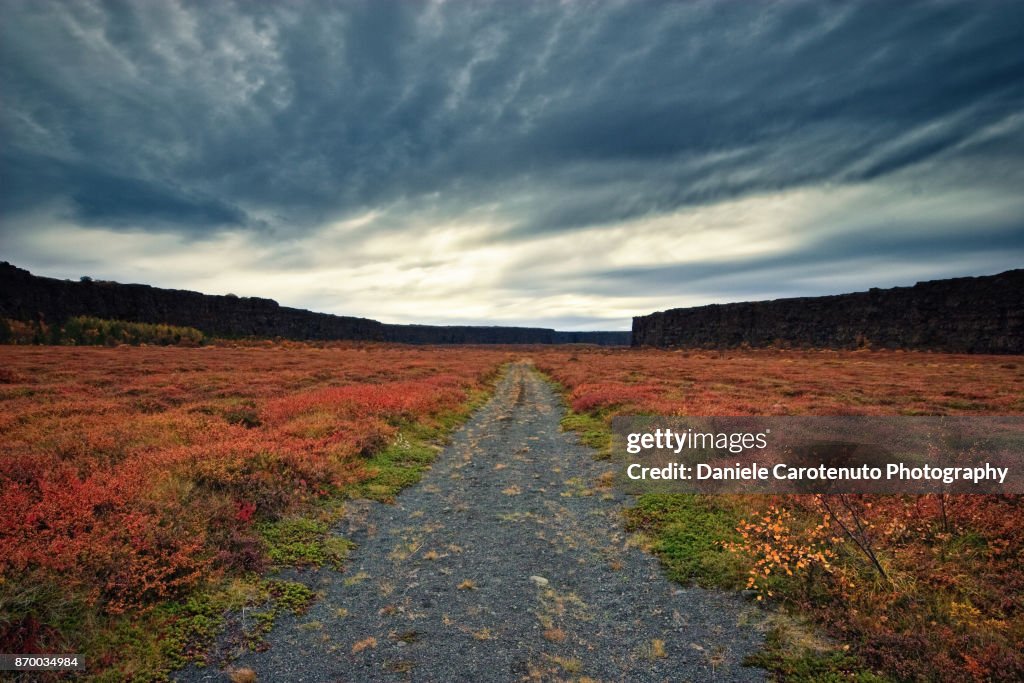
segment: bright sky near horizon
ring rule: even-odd
[[[1024,4],[1007,0],[803,2],[539,2],[475,1],[249,2],[0,0],[0,258],[44,276],[97,278],[276,299],[286,305],[397,322],[540,325],[562,329],[628,329],[630,316],[678,306],[855,291],[944,277],[995,273],[1024,265]]]

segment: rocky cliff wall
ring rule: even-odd
[[[581,331],[569,332],[543,328],[510,327],[498,326],[454,326],[398,325],[384,324],[386,340],[407,343],[437,344],[442,343],[528,344],[590,344],[614,346],[629,346],[631,332],[601,331]]]
[[[674,309],[633,318],[633,346],[729,348],[740,346],[763,347],[772,345],[829,348],[857,348],[862,346],[978,353],[1024,353],[1024,270],[1013,270],[996,275],[921,282],[913,286],[821,297],[797,298]]]
[[[164,289],[143,285],[98,281],[77,282],[36,276],[5,262],[0,262],[0,317],[29,321],[41,320],[49,324],[59,324],[73,316],[88,315],[103,318],[194,327],[211,336],[282,338],[302,340],[363,340],[426,344],[459,344],[588,343],[612,345],[629,345],[629,332],[559,332],[544,328],[406,325],[384,324],[372,319],[324,314],[281,306],[274,300],[261,298],[207,295],[191,291]]]

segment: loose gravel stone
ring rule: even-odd
[[[564,410],[552,389],[528,365],[515,364],[490,401],[459,431],[421,482],[401,493],[393,505],[354,501],[337,531],[357,543],[344,572],[322,569],[297,575],[323,595],[305,615],[281,617],[268,637],[268,650],[243,654],[232,666],[252,668],[261,682],[413,681],[420,682],[553,680],[646,681],[764,681],[764,671],[742,666],[743,657],[759,649],[763,636],[754,626],[759,611],[739,595],[676,585],[665,579],[656,559],[637,548],[622,527],[621,509],[629,500],[615,490],[602,488],[599,477],[613,467],[558,427]],[[178,672],[179,681],[229,680],[223,671],[190,667]]]

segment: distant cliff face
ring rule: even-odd
[[[205,295],[196,292],[155,288],[150,286],[100,281],[75,282],[35,276],[26,271],[5,263],[0,265],[0,314],[6,317],[23,320],[41,319],[50,324],[58,324],[73,316],[88,315],[104,318],[195,327],[210,335],[237,337],[249,336],[323,340],[334,339],[384,340],[384,326],[377,321],[359,318],[315,314],[308,311],[282,307],[271,299]]]
[[[857,348],[862,346],[978,353],[1024,353],[1024,270],[1011,270],[998,275],[921,282],[911,287],[880,289],[842,295],[705,306],[670,310],[633,318],[633,346],[728,348],[743,345],[762,347],[773,345],[828,348]]]
[[[57,324],[77,315],[90,315],[103,318],[194,327],[211,336],[283,338],[301,340],[363,340],[426,344],[460,344],[585,343],[628,346],[630,332],[563,332],[542,328],[400,325],[389,325],[370,319],[324,314],[281,306],[271,299],[206,295],[191,291],[162,289],[149,286],[100,281],[78,282],[39,277],[5,262],[0,262],[0,317]]]

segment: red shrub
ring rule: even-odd
[[[362,457],[388,444],[402,423],[427,420],[458,405],[509,357],[501,350],[303,344],[289,343],[191,349],[153,348],[0,347],[0,441],[0,583],[53,582],[87,597],[108,613],[143,609],[187,591],[219,570],[254,570],[263,565],[262,546],[250,528],[257,515],[269,517],[367,478]],[[27,613],[12,616],[5,634],[27,646],[50,625],[35,623]]]

